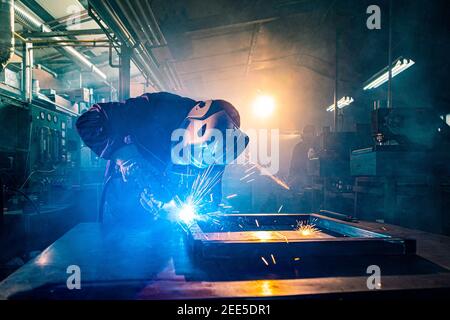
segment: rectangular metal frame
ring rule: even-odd
[[[333,256],[407,255],[416,254],[416,241],[412,239],[405,239],[392,236],[388,234],[371,231],[346,222],[316,214],[277,214],[218,214],[213,217],[220,219],[243,219],[260,220],[262,224],[269,219],[275,220],[292,219],[297,218],[301,220],[313,219],[316,226],[346,236],[333,238],[325,238],[305,239],[300,237],[296,240],[271,239],[270,241],[226,240],[214,240],[208,239],[207,232],[203,231],[197,222],[182,226],[186,233],[189,247],[194,256],[203,259],[222,259],[253,256],[262,256],[276,253],[277,257]]]

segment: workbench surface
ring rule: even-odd
[[[187,252],[186,244],[181,232],[172,226],[164,225],[157,227],[110,227],[95,223],[85,223],[77,225],[35,258],[0,283],[0,299],[23,299],[27,298],[54,299],[198,299],[224,297],[272,297],[276,296],[321,297],[344,294],[368,294],[366,268],[370,265],[380,265],[382,289],[376,292],[393,292],[392,290],[410,290],[420,292],[432,290],[447,293],[450,287],[450,238],[384,224],[361,222],[354,224],[376,232],[387,232],[396,236],[416,239],[418,256],[395,257],[323,258],[302,258],[301,253],[296,261],[286,262],[268,259],[269,266],[263,261],[250,261],[206,262],[201,265],[194,264]],[[81,289],[68,290],[66,283],[69,276],[66,269],[71,265],[79,265],[81,273]]]

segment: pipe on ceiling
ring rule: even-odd
[[[18,3],[14,7],[14,12],[18,21],[34,29],[38,30],[42,32],[52,32],[52,29],[40,21],[28,12],[23,6]],[[91,62],[82,54],[72,47],[63,47],[61,48],[74,58],[77,62],[88,69],[94,74],[103,80],[105,84],[109,85],[106,74],[104,73],[97,67]],[[52,39],[57,40],[65,40],[61,37],[52,37]]]
[[[160,79],[155,72],[147,62],[152,59],[144,54],[142,47],[130,33],[121,20],[110,6],[110,3],[102,0],[89,0],[90,7],[94,9],[95,13],[91,12],[92,15],[100,17],[119,39],[121,43],[127,45],[128,47],[135,48],[132,59],[135,64],[156,89],[164,89],[164,84],[160,80]],[[99,25],[99,21],[95,20]]]
[[[8,63],[14,52],[14,0],[0,0],[0,57],[1,72],[5,68]]]
[[[151,46],[166,46],[167,43],[157,23],[156,19],[150,6],[147,1],[138,1],[134,3],[127,1],[119,1],[113,0],[109,1],[91,0],[89,2],[98,14],[108,25],[120,39],[124,43],[136,49],[132,59],[136,65],[140,64],[144,66],[146,78],[155,84],[158,89],[168,88],[167,81],[172,82],[174,89],[182,87],[181,82],[172,66],[168,65],[162,65],[161,67],[151,51]],[[145,38],[143,43],[138,39],[141,35]],[[135,9],[133,3],[137,6]]]

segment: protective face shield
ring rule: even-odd
[[[198,168],[205,168],[212,165],[225,165],[234,161],[245,149],[249,141],[248,136],[239,129],[239,115],[232,105],[224,101],[218,100],[209,100],[207,101],[200,101],[190,112],[182,124],[176,135],[177,139],[172,139],[172,162],[176,165],[193,165]]]

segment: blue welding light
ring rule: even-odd
[[[188,203],[187,204],[183,204],[179,210],[178,214],[178,218],[185,223],[191,223],[196,217],[197,216],[195,208],[192,204]]]

